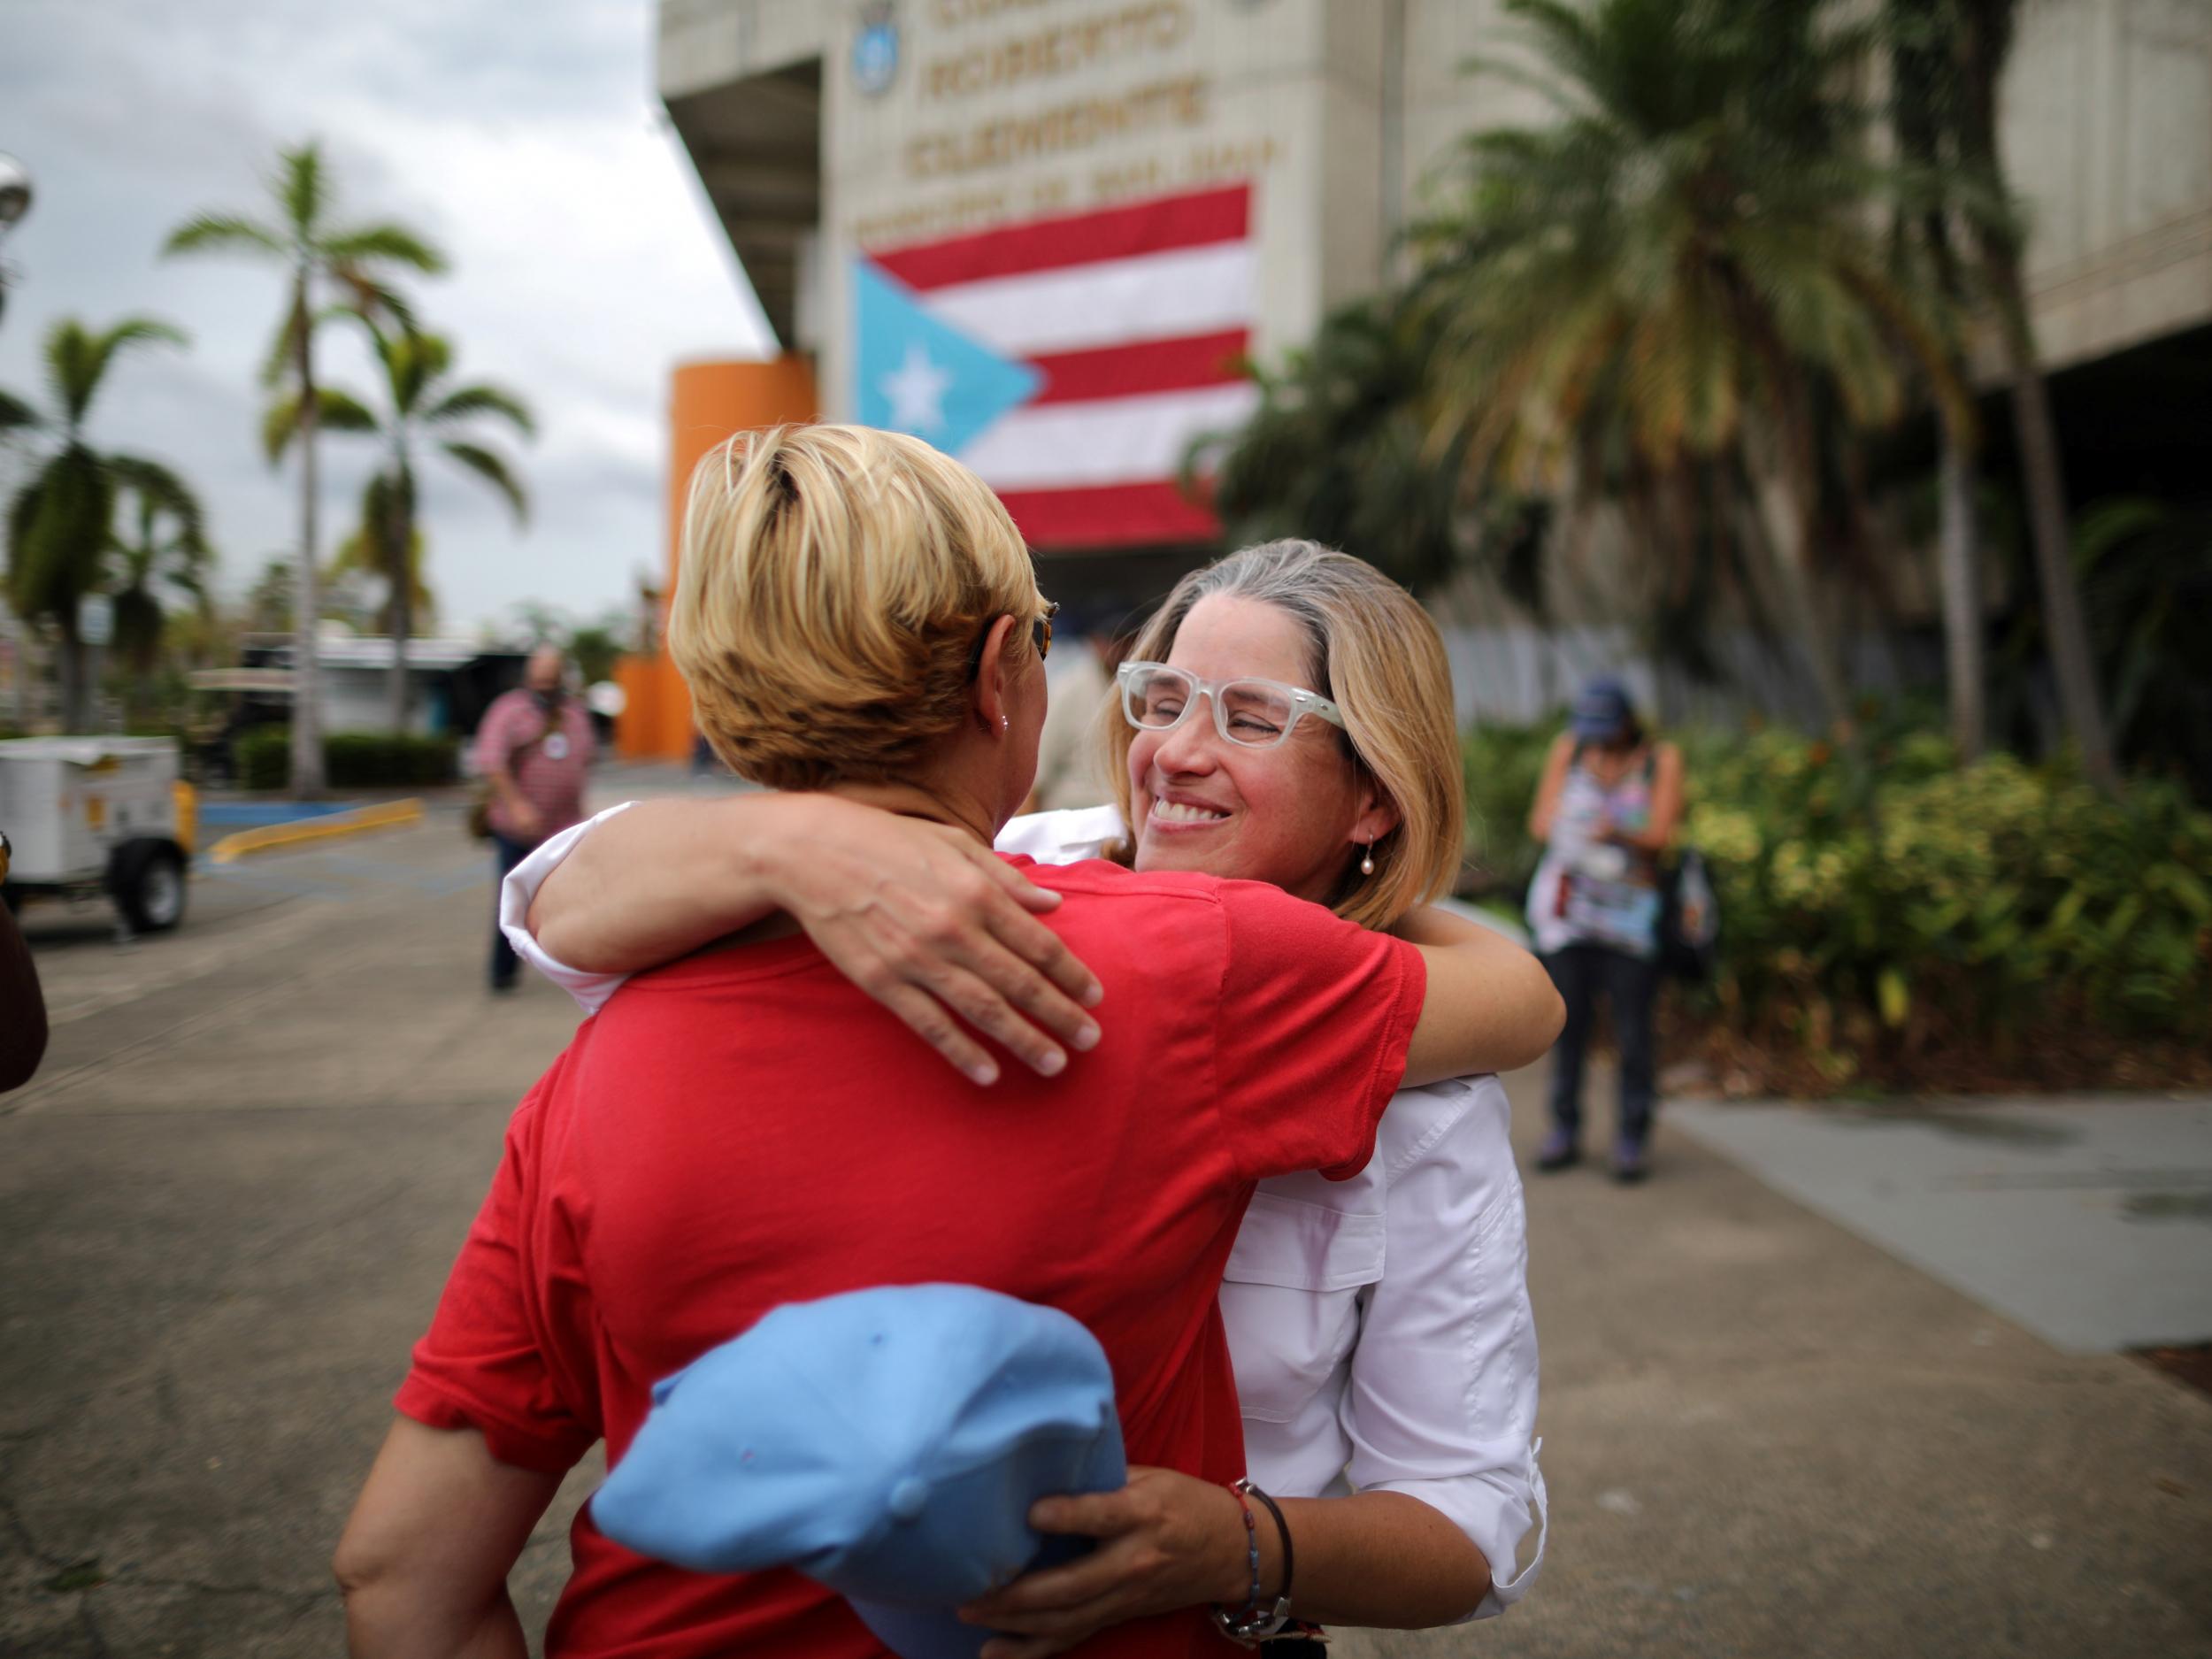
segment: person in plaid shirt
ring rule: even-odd
[[[490,787],[489,818],[498,878],[503,878],[546,838],[584,819],[586,776],[595,753],[589,713],[565,687],[565,657],[558,647],[541,646],[528,658],[524,686],[496,699],[484,716],[476,740],[479,768]],[[494,928],[488,980],[494,992],[511,992],[518,979],[518,960],[497,924],[495,881]]]

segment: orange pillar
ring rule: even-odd
[[[677,365],[671,382],[667,534],[667,576],[662,603],[672,597],[678,573],[683,513],[693,470],[702,457],[734,433],[760,426],[818,419],[819,407],[812,362],[802,355],[787,354],[770,361],[706,361]],[[617,724],[617,751],[626,758],[685,758],[691,752],[692,729],[688,693],[664,651],[650,657],[633,659],[620,679],[629,700]]]

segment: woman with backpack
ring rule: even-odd
[[[1590,681],[1576,699],[1569,727],[1553,743],[1529,818],[1529,833],[1547,849],[1529,889],[1527,914],[1534,945],[1566,1003],[1567,1024],[1554,1050],[1549,1100],[1551,1126],[1536,1159],[1540,1171],[1560,1171],[1580,1161],[1581,1083],[1597,1002],[1607,1002],[1619,1057],[1619,1096],[1612,1174],[1625,1184],[1644,1179],[1655,1094],[1654,1007],[1659,977],[1663,890],[1660,863],[1679,821],[1684,798],[1683,759],[1677,746],[1655,740],[1638,718],[1624,683],[1607,675]]]

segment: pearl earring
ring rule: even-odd
[[[1371,876],[1374,873],[1375,866],[1372,856],[1372,845],[1371,841],[1366,847],[1360,868],[1363,876]]]
[[[1002,714],[1002,732],[1010,730],[1010,718],[1005,714]]]

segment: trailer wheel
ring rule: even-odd
[[[113,855],[109,891],[127,926],[139,933],[165,931],[177,926],[184,914],[186,888],[185,864],[180,849],[173,841],[148,839],[127,842]]]

